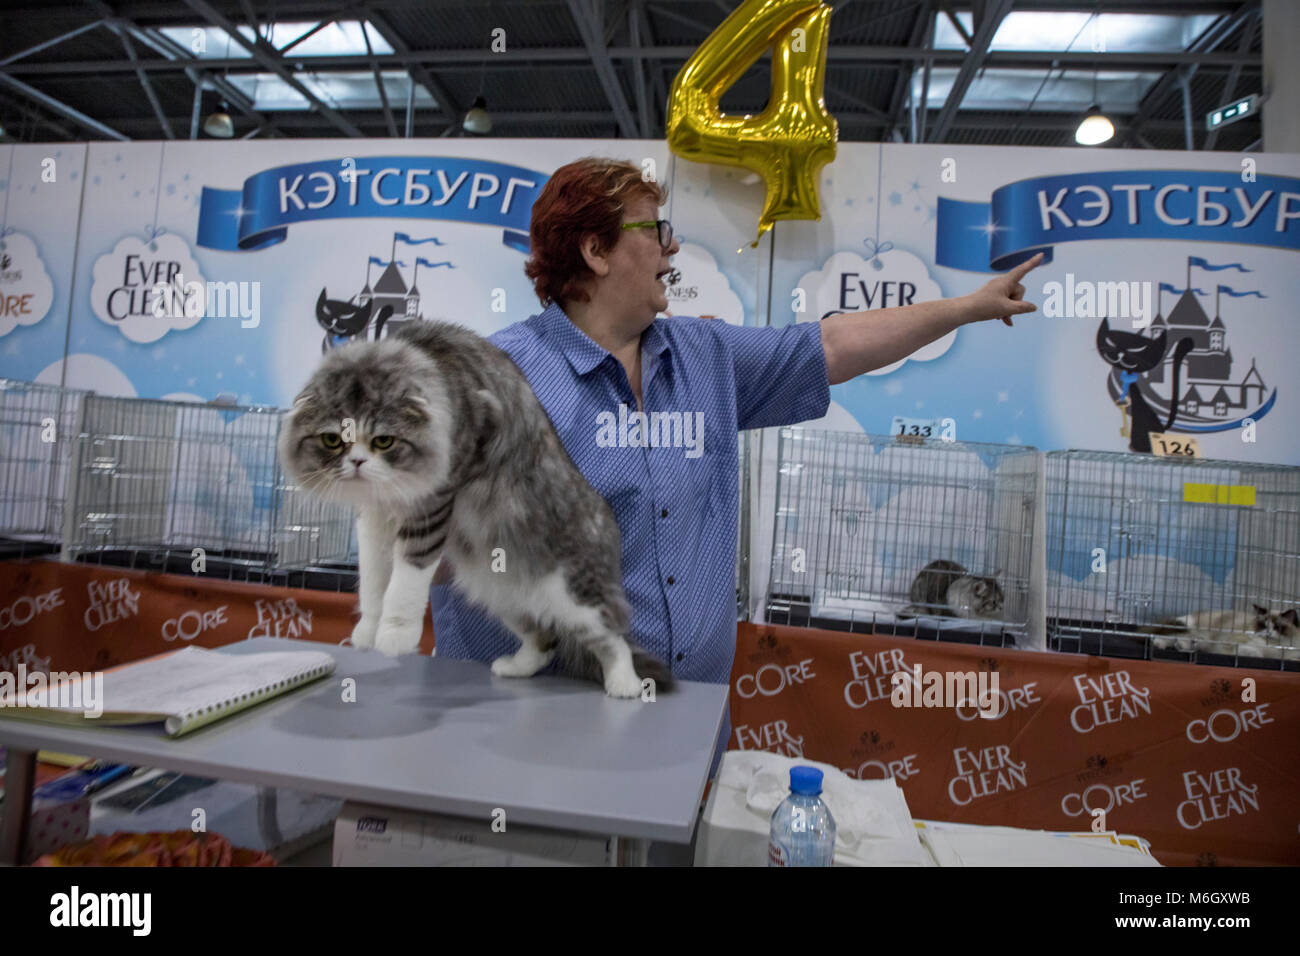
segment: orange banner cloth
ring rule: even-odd
[[[1165,865],[1300,865],[1300,674],[994,648],[742,622],[731,680],[732,749],[760,749],[829,763],[860,779],[896,778],[914,818],[1051,830],[1089,830],[1096,810],[1104,811],[1104,828],[1149,839],[1154,856]],[[931,672],[998,676],[996,698],[982,718],[977,700],[960,707],[894,706],[894,674],[904,673],[899,703],[918,704]]]

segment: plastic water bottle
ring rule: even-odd
[[[813,767],[797,766],[790,769],[790,794],[777,808],[771,817],[768,866],[832,866],[837,824],[821,798],[823,772]]]

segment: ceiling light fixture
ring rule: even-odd
[[[1103,114],[1099,105],[1094,103],[1089,109],[1080,123],[1075,133],[1075,139],[1078,144],[1088,146],[1097,145],[1109,141],[1114,135],[1115,130],[1111,121]]]
[[[466,113],[463,122],[463,128],[468,132],[480,135],[486,134],[491,131],[493,123],[491,115],[486,109],[487,105],[484,96],[480,95],[474,99],[471,109]]]
[[[203,127],[204,132],[208,135],[217,138],[232,138],[234,134],[234,127],[232,119],[226,111],[228,105],[223,101],[221,111],[211,114],[206,120]]]

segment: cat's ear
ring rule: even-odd
[[[1256,613],[1257,617],[1262,620],[1269,617],[1269,611],[1265,607],[1252,603],[1252,607]]]
[[[1300,615],[1294,607],[1279,615],[1279,618],[1289,623],[1291,627],[1300,627]]]
[[[424,395],[417,391],[411,391],[402,396],[402,401],[405,406],[404,410],[407,416],[411,418],[415,424],[422,425],[432,420],[431,407],[429,401]]]
[[[316,305],[317,312],[320,312],[324,310],[327,299],[326,293],[326,289],[323,287],[318,298]]]
[[[1096,339],[1096,343],[1099,350],[1109,345],[1108,341],[1110,330],[1108,322],[1108,318],[1104,317],[1098,329]]]
[[[308,387],[298,394],[294,399],[291,407],[288,413],[289,417],[295,417],[312,404],[314,397],[312,390]]]

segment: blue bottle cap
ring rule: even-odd
[[[790,789],[795,793],[805,795],[819,795],[822,790],[823,773],[819,769],[805,766],[795,766],[790,769]]]

